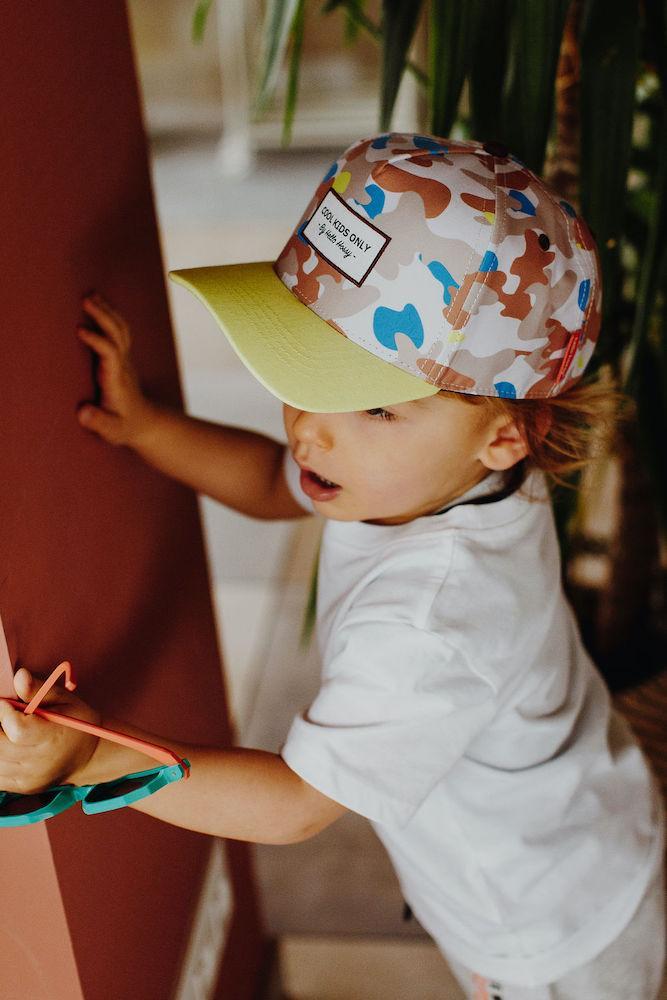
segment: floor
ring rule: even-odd
[[[461,995],[439,953],[414,919],[407,923],[402,919],[402,898],[392,867],[367,821],[350,812],[318,836],[297,845],[254,848],[260,894],[268,931],[278,939],[284,993],[291,1000],[431,1000],[458,1000]],[[255,522],[202,497],[200,501],[231,711],[240,744],[278,751],[294,714],[307,704],[317,685],[318,664],[314,649],[301,649],[298,640],[321,523],[318,517],[286,522]],[[152,147],[152,172],[166,268],[275,258],[331,159],[329,152],[262,155],[252,176],[243,180],[224,179],[215,172],[215,141],[201,137],[178,142],[163,140]],[[167,281],[187,410],[195,416],[252,428],[284,441],[280,404],[246,371],[203,307],[183,289]]]

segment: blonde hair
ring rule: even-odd
[[[515,399],[485,396],[441,390],[440,395],[456,397],[472,405],[486,407],[490,419],[500,415],[514,421],[528,449],[524,460],[525,474],[533,468],[541,469],[545,474],[549,485],[575,489],[576,485],[563,477],[579,469],[584,469],[602,455],[609,454],[612,449],[617,428],[622,421],[630,419],[636,405],[635,401],[617,388],[616,379],[608,366],[602,366],[597,372],[589,377],[584,376],[560,394],[552,397]]]

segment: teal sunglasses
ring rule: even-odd
[[[78,786],[66,784],[52,787],[38,793],[24,794],[0,791],[0,827],[17,827],[51,818],[80,801],[85,814],[96,814],[127,806],[190,774],[190,762],[170,749],[68,716],[37,707],[58,678],[64,673],[67,690],[73,690],[76,686],[69,661],[63,661],[54,670],[28,704],[11,698],[3,699],[25,714],[35,714],[57,724],[76,729],[125,746],[143,753],[157,761],[161,766],[123,776],[112,780],[91,785]]]

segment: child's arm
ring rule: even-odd
[[[188,779],[182,779],[137,802],[133,807],[170,824],[211,835],[265,844],[296,843],[312,837],[337,819],[346,811],[345,807],[322,794],[292,771],[278,754],[247,748],[218,749],[180,743],[147,733],[111,718],[104,718],[103,726],[155,743],[168,746],[191,763],[191,773]],[[75,784],[89,784],[115,778],[122,774],[143,770],[150,765],[142,755],[101,739],[89,765],[67,778]]]
[[[84,307],[103,333],[79,326],[78,335],[99,357],[98,380],[101,392],[100,407],[87,403],[78,410],[81,425],[97,433],[110,444],[129,446],[151,465],[195,490],[249,516],[260,518],[286,519],[306,516],[306,511],[292,498],[282,475],[283,444],[261,434],[238,428],[219,425],[153,403],[143,395],[130,355],[130,332],[123,318],[98,296],[84,301]]]
[[[283,444],[258,433],[235,427],[220,425],[151,403],[151,414],[131,446],[147,462],[167,475],[241,513],[260,519],[286,519],[306,516],[307,512],[294,500],[286,485],[282,474]]]
[[[171,824],[215,836],[269,844],[296,843],[315,835],[342,815],[347,809],[315,789],[293,772],[279,755],[255,749],[235,748],[221,749],[178,743],[111,719],[103,719],[76,696],[55,686],[44,700],[51,710],[88,719],[111,729],[171,748],[191,762],[191,776],[173,783],[130,806]],[[108,741],[91,737],[33,716],[27,716],[0,699],[0,723],[5,734],[0,734],[0,788],[24,794],[40,791],[54,784],[69,783],[87,785],[109,780],[154,766],[144,754]],[[14,679],[17,693],[25,702],[36,692],[40,682],[21,670]]]

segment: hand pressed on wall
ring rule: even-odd
[[[100,394],[100,406],[87,402],[78,407],[77,416],[82,426],[96,433],[110,444],[134,446],[149,428],[154,409],[151,403],[142,393],[138,376],[130,355],[131,339],[129,327],[125,319],[106,302],[101,295],[95,293],[82,301],[83,308],[97,325],[99,330],[92,330],[85,326],[78,326],[77,331],[79,338],[94,351],[98,359],[97,378]]]

